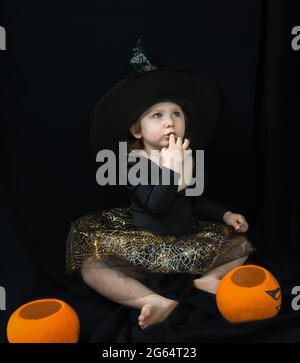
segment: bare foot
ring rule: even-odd
[[[149,326],[160,322],[164,320],[174,309],[178,303],[177,301],[171,300],[157,294],[151,294],[143,298],[144,303],[142,307],[141,312],[138,318],[140,327],[143,329]]]
[[[216,294],[217,288],[221,280],[218,279],[214,277],[204,277],[197,279],[193,280],[193,285],[198,289],[203,290],[209,292],[213,294]]]

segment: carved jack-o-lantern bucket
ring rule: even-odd
[[[263,319],[274,317],[278,312],[281,306],[281,291],[279,283],[269,271],[257,265],[245,265],[237,267],[226,274],[221,281],[218,287],[216,298],[218,308],[225,319],[232,323],[238,323]]]
[[[56,299],[42,299],[27,303],[18,308],[10,317],[7,326],[7,338],[10,343],[77,343],[79,336],[80,325],[78,317],[72,307],[63,301]]]

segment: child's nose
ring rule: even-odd
[[[174,122],[172,118],[171,117],[167,117],[165,123],[165,127],[169,127],[174,126]]]

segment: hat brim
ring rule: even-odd
[[[128,130],[131,124],[136,121],[139,116],[159,98],[172,97],[180,97],[186,99],[193,107],[193,124],[192,128],[193,148],[201,149],[205,147],[215,131],[219,123],[223,108],[223,101],[221,93],[213,81],[197,73],[187,70],[175,68],[162,68],[133,75],[114,86],[98,103],[94,109],[90,117],[90,141],[95,153],[102,149],[111,149],[116,150],[119,141],[127,141],[128,137]]]

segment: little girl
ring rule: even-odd
[[[138,320],[139,325],[142,329],[162,321],[174,310],[179,302],[161,295],[145,286],[142,282],[143,273],[136,269],[129,269],[125,259],[130,260],[131,266],[141,264],[149,270],[156,272],[175,272],[191,273],[202,275],[193,281],[193,287],[215,294],[221,278],[233,268],[244,263],[253,248],[244,235],[239,234],[247,231],[248,223],[242,215],[231,211],[209,200],[204,193],[197,197],[186,196],[185,191],[188,186],[185,182],[192,176],[192,170],[186,170],[183,166],[185,158],[177,158],[189,149],[190,143],[204,146],[215,128],[220,115],[220,94],[212,82],[189,71],[169,69],[157,69],[146,62],[142,73],[130,77],[113,88],[97,105],[92,115],[91,140],[96,150],[112,145],[125,138],[124,129],[128,134],[130,142],[128,151],[132,151],[146,162],[146,168],[141,171],[150,178],[153,167],[158,167],[159,176],[155,183],[146,185],[127,183],[126,188],[131,200],[129,212],[132,229],[123,228],[123,234],[111,233],[109,240],[101,234],[103,214],[92,223],[82,219],[75,229],[73,224],[69,237],[69,265],[80,266],[83,280],[100,294],[118,303],[140,309]],[[89,257],[79,263],[75,261],[82,252],[82,245],[94,247]],[[221,223],[230,226],[225,229],[226,233],[220,239],[215,232]],[[171,177],[169,185],[162,183],[161,176],[164,169],[169,171]],[[124,221],[112,212],[109,222],[110,226]],[[124,265],[113,266],[114,257],[119,261],[123,261]],[[195,230],[190,229],[195,216],[198,224]],[[128,162],[128,174],[134,166],[136,162]],[[105,136],[101,126],[104,119],[106,123]],[[87,225],[90,232],[90,242],[87,243]],[[153,150],[159,155],[158,159],[153,157]],[[201,222],[199,217],[206,219],[212,222]],[[107,259],[109,249],[114,251]]]

